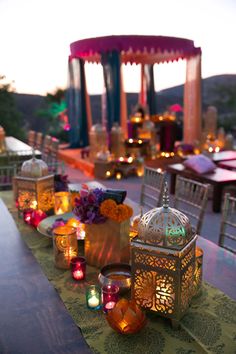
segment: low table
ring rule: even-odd
[[[227,150],[229,151],[223,151],[217,152],[212,154],[212,160],[216,163],[218,163],[222,161],[226,161],[235,160],[236,158],[236,151],[232,150]]]
[[[177,174],[190,179],[196,180],[203,183],[207,183],[213,186],[213,191],[212,208],[213,212],[220,212],[221,210],[222,193],[225,186],[232,185],[236,185],[236,172],[217,167],[213,172],[205,174],[200,175],[188,169],[182,164],[174,164],[167,166],[167,170],[171,175],[171,186],[170,191],[173,195],[175,192],[175,188],[176,176]]]
[[[225,161],[220,162],[218,165],[220,167],[231,170],[235,170],[236,172],[236,158],[235,160]]]

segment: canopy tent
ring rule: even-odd
[[[156,114],[153,65],[160,63],[177,61],[181,59],[186,60],[186,78],[184,90],[184,143],[191,143],[195,140],[199,140],[201,132],[201,49],[194,46],[193,40],[172,37],[156,36],[124,35],[120,36],[110,36],[86,39],[77,41],[70,45],[69,70],[68,111],[69,119],[71,126],[71,138],[70,142],[72,147],[82,147],[88,145],[88,129],[90,129],[92,124],[90,104],[86,88],[86,80],[84,68],[84,62],[97,63],[101,63],[103,67],[104,80],[106,89],[107,125],[108,132],[114,123],[119,123],[126,133],[127,127],[127,118],[125,94],[122,85],[122,79],[121,64],[141,64],[141,86],[139,98],[140,103],[148,105],[150,114]]]

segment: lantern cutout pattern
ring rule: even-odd
[[[132,296],[138,305],[144,308],[155,312],[160,315],[171,319],[173,327],[177,327],[180,320],[188,308],[193,296],[193,289],[195,265],[195,251],[197,235],[193,231],[188,218],[182,213],[175,209],[169,207],[169,200],[167,188],[166,183],[163,198],[163,207],[153,209],[144,214],[139,223],[138,230],[138,235],[132,239],[131,243],[132,265]]]
[[[53,211],[54,203],[54,176],[48,174],[48,169],[47,165],[43,160],[37,159],[34,156],[32,159],[25,161],[22,165],[20,175],[13,177],[13,186],[14,196],[19,212],[22,212],[26,209],[32,208],[41,210],[48,213]]]
[[[72,259],[78,256],[78,248],[76,230],[75,228],[68,226],[64,225],[66,226],[59,226],[53,230],[53,241],[54,259],[55,265],[57,268],[64,269],[68,269],[70,268],[70,264]]]

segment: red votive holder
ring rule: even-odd
[[[29,209],[25,209],[23,212],[23,218],[26,224],[27,223],[28,225],[32,225],[32,214],[34,211],[34,209],[30,208]]]
[[[115,285],[104,285],[102,288],[102,296],[103,312],[106,313],[114,307],[118,301],[118,299],[119,287]]]
[[[44,219],[47,218],[47,214],[41,210],[33,210],[32,214],[31,223],[32,226],[37,227],[40,222]]]
[[[71,273],[74,280],[84,280],[86,276],[86,259],[83,257],[73,257],[70,262],[71,269]]]

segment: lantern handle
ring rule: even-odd
[[[168,188],[168,184],[166,180],[164,183],[163,201],[163,208],[168,208],[169,206],[169,197]]]

